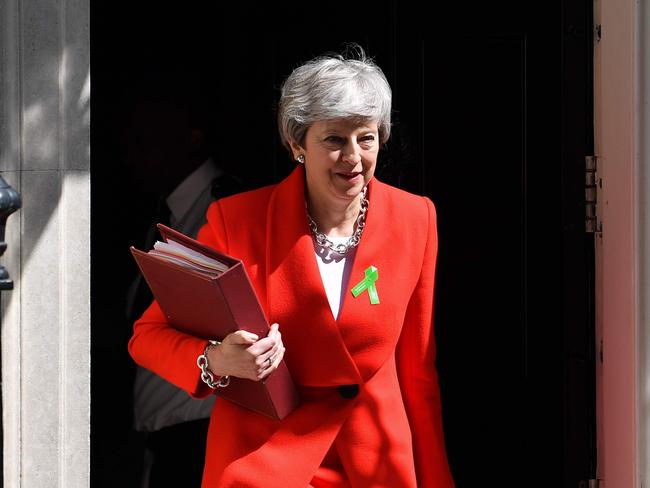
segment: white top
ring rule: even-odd
[[[185,234],[196,234],[198,230],[205,222],[205,213],[213,198],[211,194],[212,181],[224,172],[210,158],[184,179],[165,200],[170,210],[170,226],[175,229]]]
[[[318,245],[314,242],[316,258],[323,284],[334,318],[338,319],[341,305],[345,296],[356,248],[349,250],[346,256],[342,256],[328,249]],[[347,243],[350,237],[328,237],[335,245],[343,243]]]

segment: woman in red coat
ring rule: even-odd
[[[283,420],[272,420],[222,399],[216,402],[211,416],[203,480],[203,487],[404,487],[445,488],[454,487],[445,453],[432,321],[437,241],[435,208],[430,200],[383,184],[373,177],[380,146],[388,140],[390,132],[391,91],[383,72],[358,49],[356,57],[321,56],[295,69],[283,84],[278,118],[281,135],[297,164],[292,174],[279,184],[216,201],[209,209],[198,239],[219,250],[242,259],[273,328],[264,339],[244,331],[235,332],[216,345],[171,329],[155,302],[135,324],[129,350],[135,361],[199,398],[215,392],[201,378],[196,358],[205,353],[209,371],[216,377],[235,376],[258,380],[270,375],[284,358],[299,389],[302,403]]]

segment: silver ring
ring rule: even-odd
[[[268,366],[266,367],[271,367],[271,366],[273,362],[273,356],[271,356],[267,358]]]

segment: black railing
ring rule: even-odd
[[[3,255],[7,247],[5,240],[5,233],[6,223],[9,216],[21,207],[21,198],[19,193],[15,190],[0,176],[0,257]],[[9,277],[9,275],[4,266],[0,265],[0,291],[13,289],[13,282]]]

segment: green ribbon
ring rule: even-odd
[[[363,292],[363,291],[367,290],[369,295],[371,305],[372,304],[378,304],[380,303],[377,291],[375,284],[374,284],[378,277],[378,272],[377,268],[373,266],[369,266],[365,271],[365,278],[352,288],[351,292],[355,298]]]

